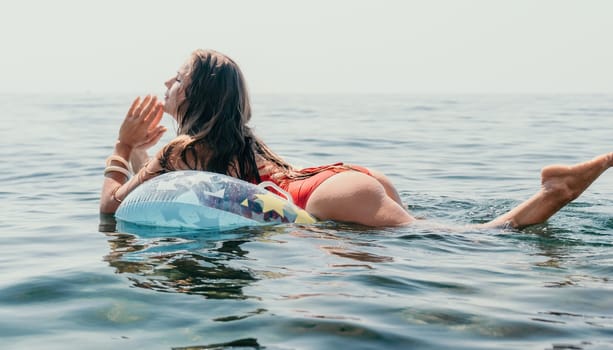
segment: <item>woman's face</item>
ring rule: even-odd
[[[188,77],[189,66],[187,62],[179,68],[176,75],[167,80],[164,84],[167,88],[165,95],[164,111],[177,119],[179,105],[185,101],[185,89],[188,83]]]

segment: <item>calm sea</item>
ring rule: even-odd
[[[371,229],[328,222],[311,227],[281,226],[204,235],[192,231],[171,237],[100,232],[97,202],[105,159],[110,154],[121,121],[133,96],[89,95],[0,95],[3,125],[0,134],[0,349],[559,349],[612,349],[613,341],[613,172],[604,175],[591,189],[547,223],[522,230],[467,231],[418,226],[389,229]],[[605,96],[510,95],[506,96],[255,96],[253,126],[276,152],[305,165],[344,161],[375,168],[389,174],[413,214],[449,225],[484,222],[512,208],[538,190],[540,167],[552,163],[574,163],[613,150],[613,97]]]

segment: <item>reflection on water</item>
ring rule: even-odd
[[[172,350],[210,350],[233,349],[251,349],[255,350],[264,349],[269,349],[269,347],[261,347],[257,340],[252,338],[246,338],[233,341],[223,343],[219,343],[206,345],[199,345],[183,347],[172,347]]]
[[[242,249],[241,245],[248,241],[249,233],[239,235],[230,233],[224,235],[225,239],[220,239],[220,233],[209,236],[205,233],[196,231],[183,231],[167,237],[153,228],[140,227],[141,236],[128,233],[107,232],[111,252],[103,258],[119,273],[129,274],[128,279],[137,287],[163,292],[171,292],[201,295],[213,299],[240,299],[247,298],[243,291],[244,287],[258,280],[252,272],[247,269],[232,267],[229,262],[245,258],[248,252]],[[107,218],[101,221],[100,229],[111,230],[113,222]],[[226,238],[242,236],[242,238]]]
[[[245,241],[237,240],[225,241],[214,247],[209,247],[205,253],[198,253],[205,248],[205,244],[195,250],[186,251],[181,249],[175,252],[151,253],[148,248],[161,244],[168,248],[174,244],[182,245],[190,240],[175,238],[169,238],[154,240],[144,243],[129,234],[119,234],[109,241],[111,248],[111,253],[104,258],[120,273],[127,273],[132,274],[129,278],[135,286],[165,292],[172,292],[203,295],[208,298],[233,299],[248,297],[243,294],[243,288],[257,279],[248,271],[235,269],[225,264],[229,259],[239,258],[246,254],[240,247]],[[191,247],[198,246],[190,242]]]
[[[259,269],[257,273],[241,265],[234,264],[235,261],[249,259],[248,252],[240,246],[252,241],[285,243],[275,239],[275,235],[287,232],[285,227],[245,228],[227,232],[178,230],[133,225],[121,222],[117,223],[111,215],[101,215],[99,229],[109,237],[110,252],[104,258],[118,273],[127,274],[134,286],[163,292],[172,292],[201,295],[213,299],[241,299],[251,297],[244,294],[244,288],[262,278],[278,278],[286,275],[277,271],[268,271]],[[360,247],[378,247],[373,239],[361,239],[346,237],[339,233],[338,226],[346,230],[350,225],[330,223],[329,227],[324,229],[313,226],[306,230],[290,230],[290,236],[306,239],[314,238],[324,241],[332,241],[335,245],[318,245],[319,250],[353,262],[330,265],[342,269],[357,268],[374,269],[369,263],[378,263],[393,262],[393,257],[360,250]],[[356,232],[367,232],[373,230],[354,225]],[[295,298],[295,295],[286,297]]]

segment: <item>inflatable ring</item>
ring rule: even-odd
[[[174,171],[156,177],[140,185],[124,199],[115,214],[117,220],[132,224],[159,227],[216,230],[222,231],[247,226],[256,226],[286,223],[306,224],[315,223],[316,219],[304,210],[287,200],[261,187],[233,177],[215,173],[200,171]]]

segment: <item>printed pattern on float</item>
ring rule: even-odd
[[[226,230],[240,227],[288,223],[307,224],[316,222],[315,218],[299,207],[265,189],[239,179],[220,174],[200,171],[175,171],[158,176],[140,185],[123,200],[115,215],[117,220],[147,226]]]

